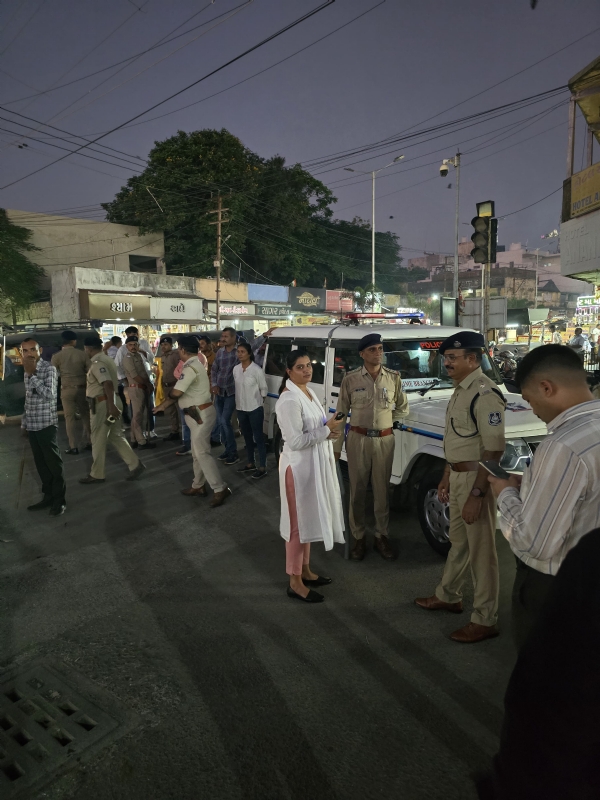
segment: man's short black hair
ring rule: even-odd
[[[576,352],[567,346],[556,344],[548,344],[533,349],[526,355],[518,366],[516,374],[516,383],[522,389],[527,382],[535,375],[543,373],[553,374],[568,373],[570,382],[578,377],[585,381],[586,375],[581,358]]]
[[[74,331],[70,330],[66,330],[61,333],[61,337],[63,341],[67,342],[76,341],[77,339],[77,335]]]
[[[103,349],[103,343],[101,339],[97,336],[89,336],[84,339],[84,346],[89,347],[93,349],[99,349],[99,350]]]
[[[222,333],[227,332],[229,332],[233,334],[237,337],[237,331],[233,328],[229,326],[224,328],[223,327]]]
[[[35,339],[31,337],[29,337],[22,340],[21,345],[28,342],[33,342],[37,344],[39,348],[39,342]]]
[[[125,329],[125,333],[129,335],[133,334],[137,335],[138,333],[138,328],[134,326],[130,326]]]
[[[122,338],[119,336],[112,336],[110,340],[111,344],[115,346],[120,342],[122,342]]]

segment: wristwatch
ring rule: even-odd
[[[485,496],[485,492],[482,490],[478,488],[473,488],[471,491],[471,495],[475,497],[482,498]]]

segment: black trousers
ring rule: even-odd
[[[65,503],[66,484],[64,479],[63,464],[57,441],[57,426],[51,426],[37,431],[27,431],[36,467],[42,483],[42,491],[45,498],[51,500],[53,506],[59,506]]]
[[[547,595],[554,580],[554,576],[542,573],[528,566],[518,558],[516,558],[517,569],[512,594],[512,616],[513,638],[518,651],[522,648],[541,610]]]
[[[118,394],[122,402],[123,410],[122,417],[123,423],[130,424],[130,407],[127,402],[124,392],[123,384],[119,381],[118,388]]]

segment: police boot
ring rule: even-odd
[[[366,537],[363,536],[361,539],[355,539],[354,544],[351,550],[350,555],[351,560],[360,561],[365,557],[366,549]]]
[[[389,540],[387,536],[375,537],[374,549],[378,551],[382,557],[386,560],[395,560],[396,556],[390,545]]]

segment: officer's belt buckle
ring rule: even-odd
[[[378,429],[367,429],[366,434],[367,437],[374,438],[379,438],[380,434],[380,430]]]

